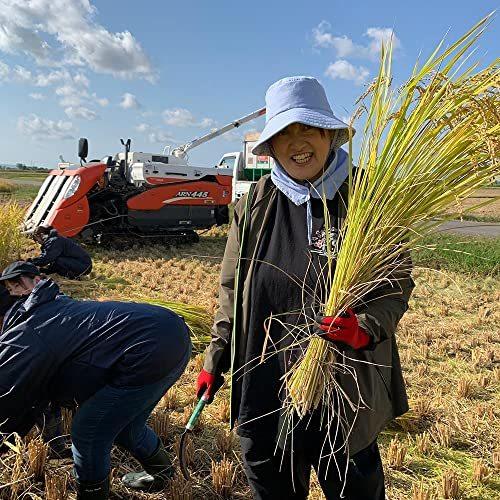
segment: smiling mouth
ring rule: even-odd
[[[292,156],[291,159],[298,164],[304,164],[308,162],[313,157],[313,153],[309,152],[305,153],[303,153],[295,155]]]

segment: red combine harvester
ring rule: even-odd
[[[88,144],[86,139],[80,139],[79,148],[80,165],[60,163],[57,169],[51,171],[41,187],[37,196],[27,212],[24,221],[24,229],[29,234],[41,225],[51,225],[62,235],[100,243],[111,240],[114,235],[132,234],[140,237],[163,236],[173,237],[187,241],[198,241],[197,229],[204,229],[229,222],[228,207],[232,199],[232,170],[227,168],[190,167],[187,162],[187,151],[264,114],[264,108],[162,155],[130,151],[130,138],[126,143],[122,140],[125,151],[104,159],[87,162]]]

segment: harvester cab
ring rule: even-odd
[[[139,237],[166,236],[187,241],[197,241],[199,235],[194,231],[228,223],[229,219],[228,205],[232,202],[232,170],[225,169],[189,166],[187,154],[189,150],[265,113],[265,109],[261,109],[234,122],[183,145],[166,154],[157,154],[131,151],[131,140],[120,140],[125,150],[101,160],[87,161],[88,151],[88,141],[84,138],[80,139],[78,148],[79,164],[62,162],[48,175],[27,212],[24,221],[25,232],[31,233],[40,225],[52,225],[61,235],[99,242],[112,240],[117,235],[129,234]]]

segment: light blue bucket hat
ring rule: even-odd
[[[252,151],[256,155],[271,156],[271,150],[268,141],[276,134],[292,123],[300,123],[323,129],[338,130],[334,140],[336,149],[349,141],[349,126],[334,115],[323,87],[314,77],[304,76],[295,76],[281,79],[270,86],[266,93],[266,125]]]

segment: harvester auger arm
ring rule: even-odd
[[[174,149],[171,154],[182,159],[188,151],[225,133],[235,128],[237,128],[241,125],[262,116],[267,112],[265,107],[245,116],[209,133],[204,135]]]

